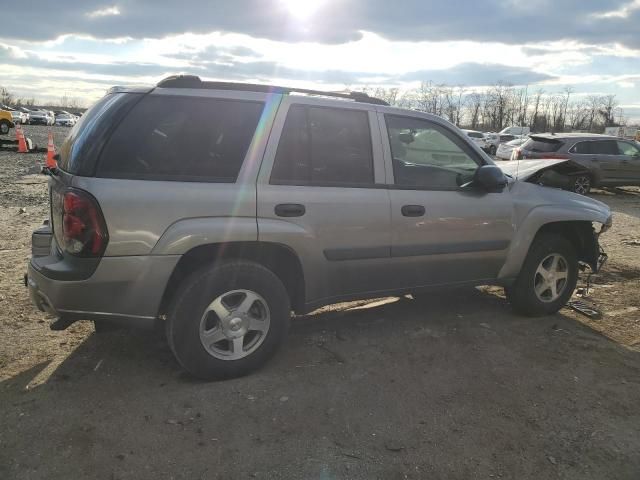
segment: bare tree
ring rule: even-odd
[[[0,87],[0,103],[1,103],[5,105],[10,105],[14,103],[14,96],[4,87]]]

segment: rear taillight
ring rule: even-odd
[[[102,213],[96,200],[89,193],[76,189],[66,190],[63,197],[61,225],[57,226],[62,230],[60,247],[67,252],[74,255],[86,257],[95,257],[100,256],[104,253],[108,240],[108,234]]]

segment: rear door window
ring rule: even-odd
[[[608,155],[618,155],[619,153],[616,141],[612,140],[599,140],[591,142],[592,144],[591,148],[593,154]]]
[[[101,156],[98,172],[98,177],[135,179],[216,182],[235,182],[254,134],[263,109],[263,103],[257,102],[195,97],[147,95],[120,124],[112,135]]]
[[[289,109],[278,147],[270,180],[271,184],[311,185],[322,186],[364,186],[374,184],[373,155],[368,115],[366,111],[357,110],[293,105]]]

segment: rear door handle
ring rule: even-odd
[[[280,204],[276,205],[274,210],[276,215],[282,217],[298,217],[303,216],[306,212],[305,206],[300,204]]]
[[[420,205],[404,205],[401,209],[402,215],[406,217],[419,217],[425,215],[425,207]]]

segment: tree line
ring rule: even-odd
[[[84,106],[82,102],[76,98],[69,98],[66,94],[62,96],[58,102],[43,104],[38,102],[35,98],[19,97],[10,92],[7,88],[0,86],[0,104],[15,107],[23,107],[46,106],[54,108],[58,108],[77,110],[82,110]]]
[[[528,87],[518,88],[508,84],[499,83],[481,91],[470,89],[463,86],[453,86],[424,81],[416,89],[402,90],[398,88],[364,88],[360,90],[383,100],[394,106],[413,109],[438,115],[461,127],[485,131],[499,131],[508,126],[529,126],[533,132],[553,131],[558,132],[579,130],[597,133],[601,133],[605,127],[625,125],[627,120],[614,95],[594,95],[582,96],[574,95],[573,87],[565,87],[561,93],[550,93],[541,88],[531,92]],[[34,98],[21,98],[14,95],[7,89],[0,86],[0,103],[6,105],[32,107],[39,104]],[[56,105],[49,106],[70,109],[82,109],[83,105],[78,99],[68,97],[65,93]]]
[[[615,95],[575,95],[572,87],[565,87],[561,93],[546,92],[542,87],[532,91],[527,87],[519,88],[506,84],[498,83],[482,91],[425,81],[417,88],[403,91],[398,88],[364,88],[364,92],[384,100],[394,106],[413,109],[438,115],[461,127],[485,131],[499,131],[508,126],[529,126],[533,132],[542,132],[585,131],[599,133],[609,126],[617,126],[626,124],[623,110],[619,106]]]

